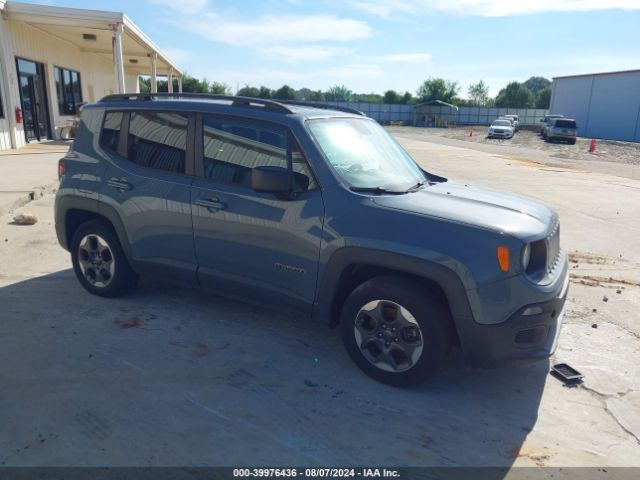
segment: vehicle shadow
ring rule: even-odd
[[[499,466],[499,479],[518,458],[528,465],[544,465],[544,452],[523,444],[536,423],[549,363],[489,370],[463,368],[454,352],[448,367],[436,378],[412,389],[398,389],[379,384],[362,374],[345,354],[337,331],[301,318],[216,297],[208,293],[145,280],[131,296],[115,299],[95,297],[82,290],[70,269],[0,287],[0,377],[4,391],[0,403],[8,426],[0,431],[0,461],[7,465],[82,465],[123,466],[319,465],[432,466]]]

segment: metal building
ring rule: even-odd
[[[560,114],[576,119],[579,136],[606,139],[640,142],[640,70],[599,73],[558,77],[553,78],[550,113]]]

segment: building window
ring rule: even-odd
[[[54,72],[58,102],[59,112],[60,115],[75,115],[79,106],[82,104],[82,95],[80,79],[80,73],[76,71],[58,67],[54,67]]]

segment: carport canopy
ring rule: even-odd
[[[22,21],[51,35],[77,46],[82,51],[100,55],[113,60],[118,93],[125,93],[125,71],[139,75],[149,75],[151,79],[151,89],[153,93],[157,92],[157,76],[166,76],[168,80],[169,92],[173,91],[173,78],[177,78],[179,91],[182,92],[182,72],[142,31],[125,13],[57,7],[11,2],[7,2],[4,12],[10,20]]]

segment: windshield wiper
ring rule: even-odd
[[[390,190],[386,188],[381,186],[371,187],[356,187],[352,186],[349,190],[356,192],[381,193],[396,194],[403,194],[407,192],[400,190]]]
[[[406,193],[413,192],[418,190],[426,184],[427,184],[427,180],[419,181],[419,182],[413,186],[409,188],[405,191]]]

